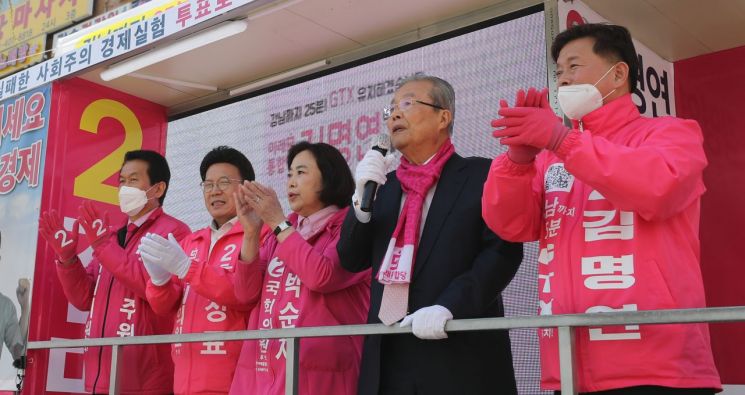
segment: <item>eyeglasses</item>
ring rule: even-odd
[[[219,191],[224,191],[228,189],[232,183],[242,183],[242,180],[227,178],[229,177],[220,177],[217,182],[209,181],[203,181],[199,184],[204,193],[208,193],[212,191],[216,185]]]
[[[396,104],[392,104],[383,108],[383,119],[385,120],[389,119],[392,115],[396,108],[403,112],[407,112],[413,105],[417,103],[429,106],[437,109],[444,110],[446,109],[442,107],[431,103],[425,102],[411,98],[406,98],[401,100]]]

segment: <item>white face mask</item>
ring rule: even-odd
[[[148,199],[146,194],[152,187],[145,191],[133,187],[125,186],[121,186],[119,190],[119,203],[121,211],[129,216],[133,216],[139,213],[145,206],[150,199]]]
[[[618,63],[607,70],[605,74],[594,84],[582,84],[562,86],[558,88],[557,99],[562,110],[567,117],[573,120],[579,120],[587,114],[599,108],[603,105],[603,100],[613,93],[617,89],[614,89],[603,97],[596,86]]]

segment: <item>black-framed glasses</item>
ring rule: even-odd
[[[240,183],[244,182],[242,180],[227,178],[229,177],[222,177],[215,181],[203,181],[199,184],[204,193],[208,193],[212,191],[216,186],[220,191],[224,191],[228,189],[232,183]]]
[[[411,98],[404,98],[396,104],[392,104],[383,108],[383,119],[385,120],[389,119],[392,115],[396,108],[403,112],[407,112],[413,105],[417,103],[425,105],[441,110],[445,110],[446,109],[435,104],[429,103],[415,99]]]

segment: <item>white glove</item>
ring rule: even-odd
[[[173,274],[182,279],[187,273],[191,264],[191,260],[184,252],[173,234],[168,234],[168,240],[157,234],[149,233],[142,238],[138,250],[144,262],[148,262],[145,267],[150,264]]]
[[[411,314],[404,317],[400,324],[401,327],[412,326],[413,333],[417,338],[428,340],[443,339],[448,337],[444,329],[445,325],[447,321],[453,319],[452,313],[446,308],[440,305],[435,305],[422,308]]]
[[[387,170],[394,160],[392,155],[383,156],[380,152],[371,149],[365,155],[361,161],[357,165],[355,171],[355,181],[356,187],[353,199],[353,205],[357,219],[363,223],[369,222],[372,213],[364,212],[360,209],[360,203],[364,193],[365,184],[369,181],[373,181],[377,183],[379,187],[385,184]]]
[[[152,283],[157,286],[161,286],[169,282],[171,277],[171,273],[157,265],[151,260],[151,256],[146,257],[140,254],[144,266],[150,277]],[[139,248],[138,251],[139,254]]]

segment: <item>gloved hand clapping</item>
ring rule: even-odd
[[[70,263],[75,259],[79,236],[79,232],[78,221],[73,222],[72,231],[67,231],[64,227],[61,219],[55,209],[42,214],[39,223],[39,233],[45,239],[48,244],[55,252],[60,262],[65,263]]]
[[[112,232],[109,226],[108,219],[108,212],[101,215],[100,211],[96,209],[91,201],[84,201],[79,209],[80,216],[78,220],[85,231],[85,236],[91,245],[95,250],[102,243],[110,238]]]
[[[563,125],[560,118],[556,116],[551,108],[544,90],[531,97],[530,90],[526,96],[524,104],[538,104],[538,107],[506,107],[504,102],[500,103],[501,108],[498,113],[503,118],[492,120],[492,126],[499,129],[493,132],[493,136],[501,139],[502,144],[510,146],[528,146],[540,149],[548,149],[553,151],[557,149],[570,130]]]
[[[183,279],[187,273],[192,262],[182,249],[178,242],[172,234],[168,234],[168,240],[157,234],[149,233],[142,238],[138,248],[138,251],[152,280],[155,285],[161,285],[167,282],[163,273],[164,270]],[[155,267],[159,268],[150,272]],[[160,284],[156,284],[156,280]]]
[[[143,264],[150,277],[152,283],[157,286],[161,286],[166,284],[169,282],[172,275],[171,273],[152,261],[150,258],[146,258],[141,256]]]
[[[542,149],[557,150],[569,131],[569,130],[553,112],[548,101],[547,88],[539,91],[531,87],[527,94],[522,90],[518,91],[515,102],[515,107],[510,108],[505,100],[501,100],[499,114],[503,118],[492,120],[492,127],[501,128],[493,132],[493,136],[501,139],[501,144],[509,146],[508,157],[516,163],[527,163],[533,160]]]

